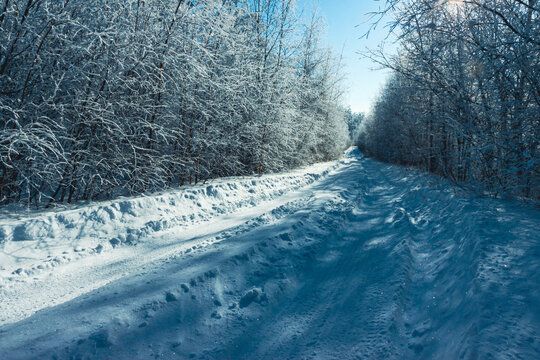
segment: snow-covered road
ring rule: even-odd
[[[302,183],[252,206],[244,206],[186,227],[172,226],[149,234],[139,242],[81,256],[56,266],[3,278],[0,295],[0,359],[88,358],[113,359],[423,359],[540,359],[540,212],[517,203],[469,197],[439,179],[364,158],[358,151],[350,151],[343,160],[313,182]]]

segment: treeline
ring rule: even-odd
[[[414,0],[410,1],[388,1],[392,6],[394,19],[390,26],[396,30],[400,43],[398,54],[390,59],[380,53],[375,59],[395,72],[374,107],[361,138],[361,145],[366,153],[384,161],[413,166],[447,177],[458,183],[467,183],[479,190],[497,196],[540,199],[540,10],[537,0]]]
[[[17,202],[39,207],[58,203],[109,198],[118,195],[136,194],[218,177],[276,171],[336,158],[349,141],[344,111],[339,105],[340,89],[338,63],[330,51],[319,44],[320,21],[315,16],[310,23],[299,19],[292,0],[10,0],[2,0],[0,4],[0,205]]]

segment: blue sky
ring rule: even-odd
[[[388,75],[388,70],[375,70],[378,66],[370,60],[361,58],[360,52],[365,52],[366,48],[376,48],[379,43],[384,40],[387,34],[387,29],[381,23],[368,39],[360,38],[369,29],[370,23],[367,13],[376,11],[385,4],[383,0],[297,0],[298,8],[305,8],[306,13],[318,8],[326,23],[327,27],[324,41],[340,54],[343,49],[347,91],[343,102],[356,112],[368,112],[372,103],[378,94]]]

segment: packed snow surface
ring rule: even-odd
[[[150,359],[504,359],[540,359],[540,211],[521,204],[469,196],[435,177],[366,159],[356,150],[349,150],[340,162],[322,164],[287,174],[225,180],[153,196],[119,200],[69,210],[4,216],[0,221],[0,359]]]

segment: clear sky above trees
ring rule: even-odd
[[[382,23],[373,31],[367,39],[362,37],[369,29],[371,24],[369,13],[377,10],[384,5],[384,1],[370,0],[298,0],[298,8],[304,8],[307,13],[317,8],[321,16],[323,16],[327,25],[325,41],[334,48],[338,54],[343,50],[345,70],[347,77],[346,83],[348,90],[345,96],[345,102],[354,112],[368,112],[373,101],[382,87],[387,77],[388,71],[384,70],[373,70],[379,68],[376,64],[360,55],[368,48],[375,48],[387,37],[387,30]],[[391,40],[386,40],[386,47],[390,50],[395,47]]]

